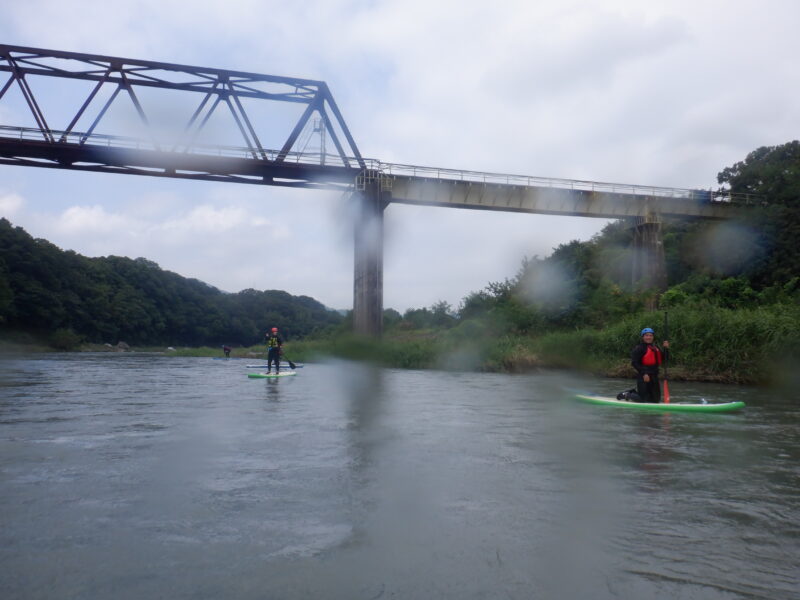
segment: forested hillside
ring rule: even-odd
[[[0,328],[7,331],[24,331],[49,337],[57,333],[62,341],[82,341],[115,344],[119,341],[141,345],[251,345],[260,342],[268,326],[279,325],[286,336],[297,339],[340,322],[341,316],[310,297],[296,296],[277,290],[259,291],[250,289],[235,293],[225,293],[205,283],[163,270],[154,262],[141,258],[110,257],[88,258],[71,251],[63,251],[48,241],[34,238],[5,219],[0,219]]]

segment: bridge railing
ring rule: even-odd
[[[642,196],[669,199],[685,199],[708,203],[763,204],[764,198],[751,194],[733,193],[726,189],[708,190],[651,186],[506,174],[421,166],[383,162],[379,160],[363,158],[363,162],[368,170],[381,173],[383,177],[410,177],[442,181],[467,182],[489,185],[508,185]],[[0,137],[31,141],[123,149],[156,151],[207,156],[214,156],[253,160],[275,161],[281,152],[277,150],[260,150],[246,147],[196,143],[188,144],[184,142],[171,140],[149,140],[140,138],[93,133],[69,132],[52,130],[48,133],[55,142],[51,141],[41,129],[0,125]],[[283,163],[351,168],[358,161],[354,158],[316,152],[284,152]],[[345,158],[351,161],[348,165]]]

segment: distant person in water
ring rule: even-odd
[[[640,335],[641,341],[632,351],[631,363],[637,372],[637,392],[639,397],[638,402],[647,403],[661,403],[661,393],[659,383],[659,367],[663,362],[665,353],[669,347],[669,343],[666,339],[662,343],[664,350],[662,351],[654,342],[654,330],[648,327],[641,330]]]
[[[279,334],[277,327],[272,327],[271,331],[266,334],[266,343],[268,352],[267,357],[267,373],[271,373],[272,364],[274,360],[276,374],[280,373],[280,359],[281,349],[283,342],[282,338]]]
[[[230,358],[230,355],[232,348],[224,344],[222,348],[226,358]]]

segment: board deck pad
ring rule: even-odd
[[[247,374],[248,378],[276,378],[296,375],[296,371],[284,371],[279,373],[265,373],[267,372],[249,373]]]
[[[268,364],[248,364],[247,363],[246,368],[251,368],[264,369],[268,368]],[[304,365],[298,364],[296,364],[294,368],[294,369],[303,368]],[[289,369],[293,369],[290,366]]]
[[[646,410],[660,412],[729,412],[739,410],[745,407],[745,403],[740,401],[717,403],[699,403],[679,402],[681,401],[666,403],[640,403],[615,399],[607,397],[584,395],[575,395],[574,398],[579,401],[591,404],[622,407],[640,410]]]

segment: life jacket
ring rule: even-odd
[[[654,366],[662,364],[662,354],[659,349],[652,345],[648,345],[646,351],[641,360],[642,365],[647,366]]]
[[[269,337],[268,336],[266,344],[267,344],[268,349],[269,348],[279,347],[279,339],[277,335],[273,335]]]

